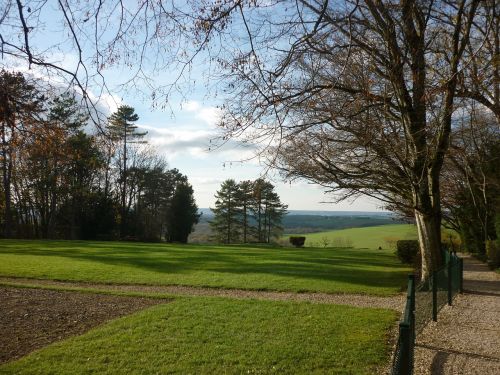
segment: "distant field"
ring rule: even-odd
[[[306,246],[318,247],[319,246],[324,246],[324,239],[326,238],[328,242],[328,247],[334,247],[340,245],[349,245],[349,243],[355,248],[378,249],[379,246],[385,249],[390,248],[385,238],[402,239],[417,239],[416,226],[408,224],[393,224],[387,225],[359,228],[355,228],[303,234],[306,236]]]
[[[242,246],[177,245],[121,242],[52,241],[0,240],[0,276],[21,277],[109,283],[122,283],[164,285],[181,285],[247,289],[254,290],[303,291],[334,293],[357,293],[379,295],[390,295],[398,292],[405,283],[408,269],[397,260],[392,251],[386,250],[341,249],[331,248],[302,249]],[[378,233],[376,228],[364,228],[372,233]],[[363,242],[356,242],[358,247]],[[396,233],[406,233],[402,230]]]
[[[315,214],[311,213],[299,214],[295,213],[286,215],[283,219],[282,224],[285,233],[310,233],[344,229],[388,225],[398,223],[393,217],[386,215],[352,212],[354,213],[347,213],[326,215],[321,213]],[[211,241],[212,232],[209,223],[213,218],[213,214],[207,214],[202,216],[194,231],[189,238],[189,243],[207,243]]]
[[[397,312],[378,309],[363,309],[345,306],[318,304],[212,298],[177,298],[173,302],[153,307],[141,312],[111,322],[82,335],[56,343],[9,364],[0,367],[0,374],[216,374],[375,374],[388,361],[390,346],[387,340],[387,334],[396,319]]]

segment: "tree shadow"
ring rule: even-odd
[[[437,351],[432,360],[431,367],[431,374],[434,375],[439,375],[444,374],[445,369],[445,365],[450,355],[449,353],[441,351]]]
[[[11,243],[1,241],[0,246],[0,254],[13,254],[19,256],[28,256],[57,257],[94,262],[109,265],[132,267],[163,274],[194,274],[208,271],[207,280],[216,274],[238,274],[241,287],[245,287],[245,279],[244,275],[248,275],[248,281],[258,275],[269,275],[278,278],[286,278],[284,285],[294,279],[293,285],[302,289],[302,285],[307,285],[306,281],[333,282],[396,289],[405,284],[407,271],[387,254],[375,254],[367,250],[341,251],[333,249],[298,250],[290,249],[285,250],[256,247],[239,247],[151,244],[119,242],[97,243],[62,241],[48,242],[32,241],[18,241]]]

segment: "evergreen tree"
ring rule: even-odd
[[[264,198],[264,206],[266,230],[265,237],[265,242],[270,243],[273,237],[278,237],[282,232],[283,228],[281,224],[283,218],[287,212],[287,205],[282,204],[278,195],[274,190],[274,185],[273,189],[267,192],[267,194]]]
[[[137,132],[137,126],[133,124],[140,118],[135,112],[134,108],[126,105],[122,105],[108,118],[108,130],[111,140],[115,142],[121,143],[122,148],[122,152],[120,164],[121,196],[121,221],[120,236],[124,237],[125,235],[127,219],[127,206],[126,202],[127,190],[127,156],[128,148],[131,144],[140,143],[146,143],[142,139],[148,132]]]
[[[241,214],[241,207],[238,198],[239,193],[238,184],[232,179],[228,179],[222,183],[220,190],[215,195],[216,199],[215,206],[212,210],[214,214],[214,218],[210,223],[211,226],[215,234],[216,239],[224,243],[233,243],[239,241],[240,231],[239,219]]]
[[[281,203],[279,196],[274,190],[274,185],[263,179],[257,179],[254,184],[252,209],[257,225],[257,238],[258,242],[265,242],[269,243],[272,237],[276,236],[282,231],[281,223],[282,219],[286,213],[287,206]]]
[[[198,212],[198,208],[194,199],[192,186],[188,183],[187,180],[177,184],[174,195],[173,195],[167,222],[167,238],[169,242],[176,242],[187,243],[189,234],[193,231],[194,225],[198,223],[200,215]]]
[[[58,216],[59,225],[69,227],[69,231],[63,230],[69,233],[71,239],[81,238],[83,212],[89,208],[84,206],[89,203],[88,197],[91,193],[97,182],[99,168],[103,165],[103,157],[101,152],[98,148],[94,137],[87,134],[82,130],[88,121],[88,115],[84,113],[74,97],[67,92],[51,100],[48,117],[48,127],[59,129],[63,138],[62,150],[56,151],[65,153],[59,158],[61,163],[60,190],[62,194]]]
[[[253,198],[253,191],[254,183],[249,180],[239,182],[238,186],[238,190],[237,199],[241,208],[241,224],[243,235],[243,243],[247,243],[252,230],[251,221],[251,213],[250,208],[252,204]]]
[[[257,224],[256,232],[257,242],[265,242],[266,234],[267,230],[266,219],[266,198],[273,189],[273,185],[263,179],[258,179],[254,182],[253,197],[253,202],[251,208]]]

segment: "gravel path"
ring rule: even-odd
[[[434,374],[463,374],[500,375],[500,275],[489,270],[486,265],[473,258],[464,256],[464,294],[458,295],[455,299],[452,306],[445,306],[438,315],[438,322],[431,322],[417,338],[417,344],[415,354],[415,375]]]
[[[401,294],[391,297],[381,297],[365,295],[351,294],[304,293],[260,291],[253,291],[237,289],[227,289],[179,286],[156,286],[140,285],[118,284],[105,284],[61,281],[17,278],[0,277],[0,283],[18,285],[29,285],[65,288],[73,288],[144,293],[162,293],[171,295],[198,296],[213,296],[245,299],[247,298],[254,299],[288,301],[305,301],[319,303],[348,305],[352,306],[361,307],[384,308],[402,311],[405,300],[405,295]]]

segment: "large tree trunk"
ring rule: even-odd
[[[421,257],[421,279],[423,280],[431,275],[441,264],[441,256],[440,252],[441,246],[440,218],[438,213],[425,213],[415,210],[415,216],[420,249]]]

